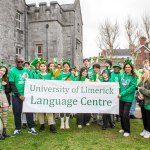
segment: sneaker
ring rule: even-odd
[[[123,136],[126,137],[130,136],[130,134],[128,133],[124,133]]]
[[[150,132],[147,131],[143,137],[146,138],[150,138]]]
[[[82,125],[78,125],[78,128],[82,128]]]
[[[50,130],[49,128],[50,132],[55,133],[57,133],[57,131],[54,125],[50,125]]]
[[[134,115],[130,115],[130,119],[137,119]]]
[[[39,129],[40,132],[44,130],[45,130],[45,125],[43,124],[42,123]]]
[[[22,129],[26,129],[27,128],[27,124],[25,123],[22,124]]]
[[[37,135],[38,134],[36,130],[34,129],[36,128],[30,128],[32,129],[28,129],[28,133],[30,133],[34,135]]]
[[[119,133],[124,133],[124,130],[120,129],[122,130],[119,130]]]
[[[144,136],[145,135],[147,131],[145,129],[139,134],[142,136]]]
[[[4,140],[5,138],[1,133],[0,136],[0,140]]]
[[[86,126],[90,126],[90,123],[86,123]]]
[[[14,137],[20,134],[21,130],[15,130],[12,136],[13,137]]]

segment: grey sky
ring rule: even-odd
[[[140,24],[140,18],[143,14],[150,13],[150,0],[80,0],[82,13],[84,27],[83,25],[83,31],[84,35],[83,40],[83,47],[84,57],[87,57],[96,55],[100,50],[97,45],[98,34],[98,30],[99,24],[103,22],[105,18],[109,18],[112,22],[116,20],[117,19],[120,25],[123,25],[123,24],[125,20],[129,15],[133,17],[134,20],[139,22]],[[121,48],[128,48],[123,27],[121,26],[121,34],[119,39],[120,47]],[[51,0],[26,0],[26,4],[33,3],[46,2],[49,4]],[[72,3],[75,1],[73,0],[57,0],[59,4]]]

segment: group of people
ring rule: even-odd
[[[1,117],[3,124],[3,131],[0,135],[0,140],[10,136],[6,133],[9,106],[10,106],[12,102],[13,115],[14,113],[15,130],[12,136],[16,136],[21,133],[21,127],[28,127],[28,133],[35,135],[39,134],[38,133],[35,128],[37,117],[40,125],[39,131],[43,131],[45,127],[46,120],[48,120],[49,130],[53,133],[57,133],[55,125],[55,120],[58,114],[48,113],[40,113],[36,114],[30,113],[22,113],[22,109],[23,103],[26,100],[24,95],[25,79],[27,78],[43,80],[59,80],[70,81],[93,82],[118,82],[120,87],[119,92],[117,96],[119,100],[119,114],[121,125],[121,129],[118,133],[123,133],[123,136],[127,137],[130,136],[130,117],[134,115],[132,113],[133,107],[136,102],[136,98],[142,103],[141,108],[143,124],[144,130],[139,134],[145,138],[150,138],[150,71],[149,60],[146,60],[142,63],[144,64],[143,69],[135,70],[132,60],[128,59],[125,60],[123,64],[119,63],[112,66],[112,60],[106,60],[103,70],[99,64],[95,64],[90,67],[89,59],[83,59],[83,67],[76,66],[72,68],[71,67],[69,62],[65,61],[61,64],[56,64],[53,62],[49,63],[45,60],[41,58],[35,58],[31,63],[25,62],[23,56],[18,56],[16,59],[16,65],[8,71],[8,69],[4,66],[0,66],[0,109]],[[75,114],[77,127],[81,129],[84,125],[89,126],[91,122],[91,115],[93,119],[97,119],[97,114],[78,113]],[[107,129],[108,127],[115,128],[114,115],[108,114],[101,114],[102,117],[101,124],[103,130]],[[60,113],[60,129],[69,129],[69,119],[72,114],[66,113]],[[137,97],[136,97],[136,93],[138,93]]]

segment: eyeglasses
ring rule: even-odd
[[[17,63],[23,63],[23,61],[17,61]]]

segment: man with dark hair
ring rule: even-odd
[[[9,72],[9,80],[12,91],[12,103],[14,116],[15,126],[15,130],[13,134],[13,136],[20,134],[21,130],[21,117],[23,101],[25,100],[24,94],[25,80],[25,79],[31,77],[30,72],[27,68],[23,67],[24,59],[22,56],[18,56],[16,59],[16,66],[12,68]],[[37,135],[37,133],[35,129],[34,130],[33,114],[31,113],[26,113],[27,123],[29,128],[28,133],[30,133],[34,135]]]
[[[83,61],[83,67],[85,67],[88,71],[88,77],[91,78],[93,76],[94,72],[92,68],[92,67],[89,66],[90,62],[88,58],[85,58]]]

